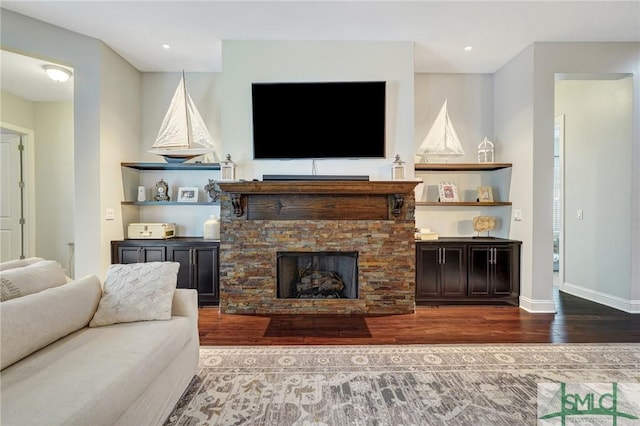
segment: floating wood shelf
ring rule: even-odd
[[[415,163],[415,171],[490,171],[503,169],[512,167],[512,163]]]
[[[195,206],[193,205],[206,206],[219,205],[219,202],[192,202],[160,201],[149,201],[145,202],[129,201],[123,201],[120,205],[126,205],[149,206],[174,206],[178,205],[183,206]]]
[[[463,206],[481,207],[482,206],[510,206],[513,204],[510,202],[416,202],[415,205],[418,206],[440,206],[444,207]]]
[[[133,163],[123,162],[120,166],[138,170],[181,170],[185,171],[208,170],[220,170],[220,163]]]

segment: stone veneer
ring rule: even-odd
[[[220,291],[220,309],[221,313],[248,314],[402,314],[415,312],[415,225],[414,214],[415,204],[413,193],[405,195],[402,213],[397,217],[386,220],[247,220],[246,213],[239,217],[235,216],[230,194],[224,193],[221,198]],[[358,299],[277,299],[277,255],[279,251],[358,251]]]

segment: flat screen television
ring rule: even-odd
[[[254,159],[274,159],[385,158],[385,109],[386,85],[384,81],[368,81],[361,82],[252,83],[252,103]]]

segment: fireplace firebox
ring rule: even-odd
[[[358,299],[358,252],[343,252],[323,251],[321,252],[277,252],[277,297],[283,299]]]

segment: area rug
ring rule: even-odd
[[[557,408],[539,406],[539,389],[546,384],[627,384],[632,390],[618,396],[617,412],[640,414],[640,344],[521,344],[517,345],[457,345],[210,347],[201,347],[199,371],[167,420],[166,425],[450,425],[516,425],[563,424],[556,414],[557,423],[540,423],[545,411],[557,412]],[[588,397],[582,397],[582,405],[587,405]],[[615,424],[607,417],[608,422],[595,424]]]

